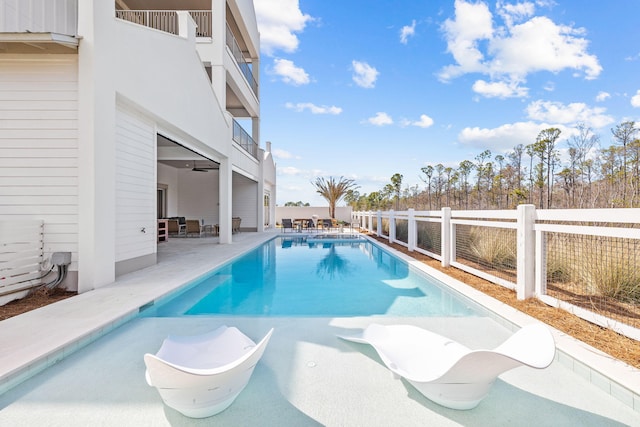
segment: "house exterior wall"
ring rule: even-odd
[[[0,55],[0,221],[44,220],[44,258],[49,260],[51,253],[58,251],[72,252],[72,264],[69,270],[77,270],[78,255],[78,86],[77,57],[73,55]],[[68,283],[75,283],[75,275],[71,273]]]
[[[230,157],[231,120],[213,91],[209,79],[195,48],[195,32],[190,39],[115,19],[117,55],[116,63],[130,66],[114,67],[116,91],[130,102],[146,112],[162,125],[177,133],[174,139],[184,141],[195,149],[205,152],[217,162]],[[195,25],[191,19],[190,25]]]
[[[115,249],[116,275],[154,264],[156,260],[157,227],[156,216],[156,133],[153,121],[139,113],[125,106],[119,105],[116,114],[116,213],[115,222],[116,244]]]
[[[263,166],[264,158],[254,159],[232,142],[232,114],[226,110],[224,82],[230,73],[216,73],[212,85],[196,48],[195,25],[188,12],[178,11],[180,27],[178,36],[115,18],[115,2],[102,0],[0,0],[0,12],[10,10],[13,15],[0,17],[0,33],[16,30],[24,33],[24,50],[30,41],[24,22],[34,22],[32,28],[76,36],[77,47],[67,47],[69,53],[16,54],[0,51],[0,220],[31,219],[43,220],[45,224],[45,258],[55,251],[72,252],[72,263],[66,285],[69,289],[85,292],[113,282],[116,276],[155,263],[157,250],[156,193],[158,184],[167,185],[167,214],[185,216],[220,225],[220,243],[231,243],[231,216],[242,216],[242,226],[263,231],[258,225],[263,215],[262,192],[271,189],[275,201],[275,167],[270,167],[267,178]],[[169,167],[158,163],[158,134],[220,164],[220,170],[201,174]],[[259,42],[252,2],[248,0],[227,0],[243,33],[254,54],[258,56]],[[212,2],[214,26],[225,28],[225,2]],[[215,56],[223,68],[224,46]],[[257,98],[248,108],[258,114]]]

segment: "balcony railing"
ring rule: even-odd
[[[257,159],[258,145],[253,139],[242,127],[236,120],[233,120],[233,140],[252,156]]]
[[[177,35],[179,30],[178,23],[178,16],[176,11],[162,10],[116,10],[116,17],[134,23]],[[211,11],[199,10],[188,11],[197,25],[196,32],[196,37],[212,37],[212,15]]]
[[[257,82],[253,76],[252,67],[245,59],[241,50],[232,32],[227,25],[226,38],[226,43],[228,47],[231,51],[234,58],[245,78],[251,87],[256,97],[258,93],[258,86]]]

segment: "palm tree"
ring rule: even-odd
[[[327,179],[320,177],[316,178],[315,182],[311,182],[316,187],[316,192],[328,201],[330,217],[333,219],[335,218],[335,205],[346,195],[349,190],[357,188],[354,180],[345,178],[341,176],[337,181],[334,177],[330,177]]]

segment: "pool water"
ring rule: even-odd
[[[275,238],[232,262],[213,271],[168,300],[144,310],[140,315],[164,317],[210,315],[275,316],[359,316],[380,315],[403,316],[475,316],[479,309],[474,303],[456,294],[444,285],[429,276],[411,268],[403,261],[365,239],[319,239],[295,236]]]

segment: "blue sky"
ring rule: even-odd
[[[441,164],[456,168],[462,160],[472,160],[485,149],[503,155],[518,144],[533,144],[540,130],[555,126],[563,131],[557,148],[563,149],[578,123],[584,123],[598,134],[604,147],[612,145],[611,128],[626,120],[640,121],[640,33],[636,24],[640,11],[640,1],[635,0],[477,1],[453,0],[254,0],[261,38],[261,141],[270,141],[277,166],[277,205],[299,200],[317,206],[327,205],[310,183],[317,177],[342,176],[356,180],[361,194],[381,190],[395,173],[403,174],[403,187],[426,184],[420,180],[422,166]]]

